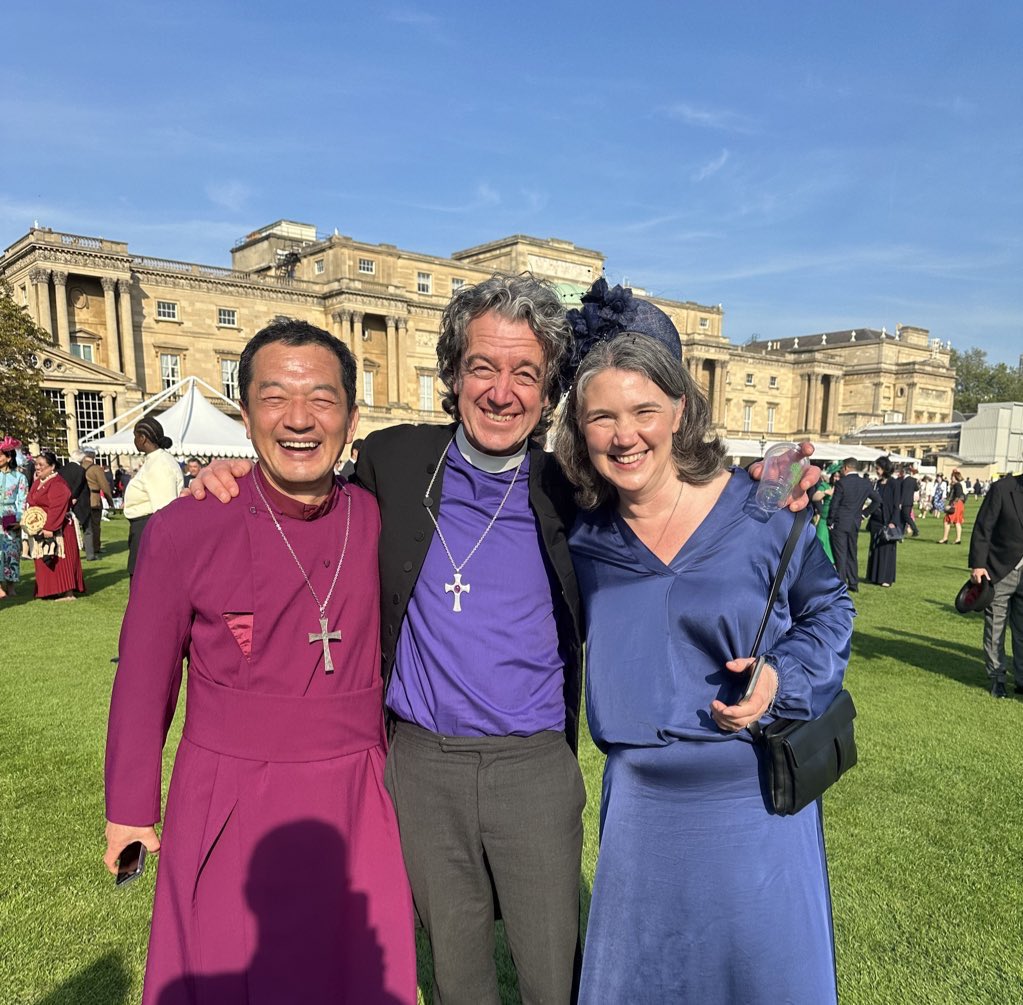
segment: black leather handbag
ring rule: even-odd
[[[811,720],[777,719],[764,727],[752,722],[749,729],[755,741],[765,749],[769,796],[774,812],[780,815],[793,815],[817,799],[847,771],[858,762],[853,725],[856,713],[851,695],[843,688],[822,715]],[[756,656],[782,580],[805,522],[807,509],[797,515],[783,551],[779,568],[774,579],[762,621],[754,644],[752,656]]]
[[[895,542],[902,542],[904,535],[902,528],[890,526],[886,524],[882,528],[879,535],[883,541],[888,543]]]

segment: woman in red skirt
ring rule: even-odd
[[[951,472],[951,487],[945,507],[944,528],[944,536],[939,543],[944,544],[948,543],[950,529],[954,524],[956,533],[956,544],[961,544],[963,526],[965,510],[965,491],[962,484],[962,474],[956,469]]]
[[[72,498],[68,484],[57,474],[55,454],[43,451],[35,460],[35,478],[28,492],[28,508],[37,507],[46,513],[46,521],[43,528],[28,538],[29,556],[35,559],[36,580],[35,593],[36,598],[54,598],[58,600],[74,600],[76,593],[85,593],[84,577],[75,527],[70,515]]]

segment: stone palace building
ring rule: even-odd
[[[231,268],[162,259],[133,253],[124,242],[33,228],[0,256],[0,273],[39,326],[52,334],[53,344],[38,360],[44,387],[66,419],[67,443],[54,446],[73,450],[79,438],[189,375],[198,376],[236,401],[238,360],[245,341],[276,317],[301,318],[329,331],[351,348],[359,365],[360,434],[400,422],[445,422],[434,355],[441,314],[452,292],[497,272],[530,272],[555,282],[569,305],[603,272],[604,255],[566,241],[516,235],[440,257],[318,232],[310,225],[282,220],[248,234],[231,249]],[[875,423],[944,423],[951,419],[954,377],[947,348],[921,328],[898,324],[894,332],[865,328],[733,345],[723,334],[723,307],[648,297],[672,317],[682,336],[686,364],[710,397],[716,430],[729,437],[834,440]]]

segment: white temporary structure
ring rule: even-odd
[[[181,459],[193,454],[209,457],[256,457],[242,423],[223,413],[200,392],[200,387],[233,407],[234,403],[198,377],[189,376],[95,431],[80,439],[80,449],[93,449],[102,454],[139,454],[134,445],[133,427],[144,416],[165,407],[158,417],[166,435],[172,440],[171,453]],[[117,424],[124,426],[120,431],[104,434],[105,430],[111,429]]]
[[[885,453],[883,450],[860,445],[814,441],[814,448],[813,460],[830,462],[852,457],[861,462],[872,462]],[[764,449],[768,449],[778,441],[771,439],[765,439],[766,448],[762,448],[760,439],[727,438],[725,442],[728,456],[738,462],[752,460],[763,456]],[[893,463],[915,462],[913,458],[892,453],[887,455]]]

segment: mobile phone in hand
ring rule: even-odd
[[[118,869],[115,881],[115,886],[120,887],[127,884],[141,876],[144,870],[146,854],[146,849],[140,840],[127,845],[120,854],[118,862]]]
[[[757,686],[765,663],[765,656],[759,656],[751,666],[749,680],[742,696],[739,703],[749,700]]]

